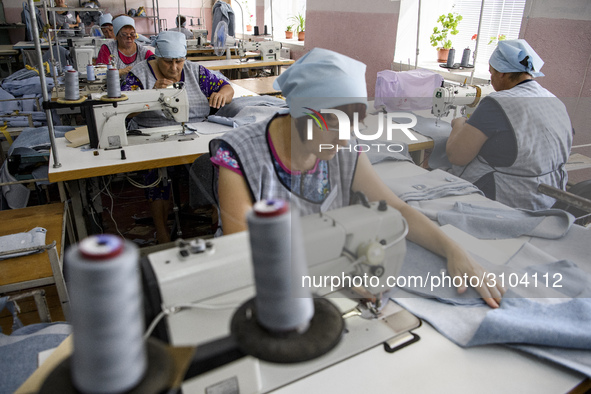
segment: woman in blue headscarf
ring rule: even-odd
[[[571,151],[573,131],[570,119],[563,103],[532,78],[545,75],[539,72],[544,62],[524,39],[499,41],[489,61],[492,86],[496,91],[483,99],[470,118],[460,117],[452,121],[452,130],[446,146],[447,157],[453,165],[452,173],[475,184],[490,198],[516,208],[535,210],[550,208],[556,200],[537,191],[538,185],[542,183],[565,190],[568,177],[565,166]]]
[[[120,78],[124,78],[133,66],[153,56],[153,52],[148,48],[136,42],[137,35],[135,29],[135,23],[133,19],[125,15],[121,15],[112,20],[113,32],[115,37],[114,41],[102,45],[97,56],[97,63],[102,64],[108,64],[113,63],[119,71]]]
[[[184,82],[189,98],[190,105],[189,122],[199,122],[204,120],[209,114],[212,108],[218,109],[232,101],[234,90],[226,80],[219,78],[204,67],[195,62],[186,62],[186,40],[184,34],[176,31],[163,31],[158,36],[154,44],[155,50],[155,56],[146,61],[140,63],[132,69],[122,84],[122,90],[127,91],[132,90],[165,88],[176,82]],[[164,116],[149,111],[134,118],[140,127],[154,127],[167,125],[172,123]]]
[[[244,126],[211,142],[210,149],[211,159],[217,169],[217,194],[224,235],[247,230],[246,215],[256,201],[272,198],[288,200],[303,215],[331,210],[349,205],[353,192],[361,192],[371,201],[384,200],[403,215],[409,225],[408,239],[446,258],[450,276],[475,275],[482,277],[483,269],[457,244],[447,236],[425,216],[402,201],[382,182],[365,153],[358,153],[349,145],[349,130],[344,130],[346,135],[341,135],[339,116],[345,114],[352,120],[356,114],[363,121],[367,106],[367,93],[365,79],[365,64],[330,50],[314,48],[291,66],[277,78],[275,88],[282,91],[289,107],[289,113],[279,113],[267,120]],[[503,291],[502,287],[485,285],[476,289],[491,307],[498,307]],[[331,114],[319,111],[324,109],[339,110]]]
[[[232,101],[234,91],[232,87],[226,80],[219,78],[204,67],[196,63],[186,61],[186,39],[183,33],[172,31],[163,31],[158,36],[154,44],[156,54],[148,60],[141,62],[131,69],[120,87],[122,91],[165,88],[177,82],[183,82],[189,98],[189,123],[202,122],[212,109],[218,109]],[[171,240],[166,225],[170,208],[170,184],[147,189],[147,197],[150,202],[158,242],[162,244]],[[158,127],[172,124],[174,121],[167,119],[161,111],[148,111],[139,114],[132,119],[132,127]],[[157,178],[157,171],[150,171],[146,178],[146,184],[152,184]]]

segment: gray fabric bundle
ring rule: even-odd
[[[456,196],[477,193],[482,194],[482,192],[473,184],[453,175],[441,170],[434,170],[424,174],[403,178],[398,178],[394,180],[386,182],[387,186],[400,198],[404,201],[427,200],[450,196]]]
[[[450,224],[480,239],[501,239],[514,238],[524,235],[550,239],[563,237],[571,227],[575,220],[574,216],[565,211],[557,209],[551,209],[534,211],[513,209],[497,209],[459,202],[455,202],[453,210],[438,212],[437,219],[440,225]]]
[[[0,238],[0,252],[7,252],[12,250],[23,249],[33,247],[40,247],[45,246],[46,235],[47,229],[40,227],[36,227],[26,232],[19,233],[2,236]],[[34,250],[27,252],[13,253],[8,255],[0,256],[0,260],[32,254],[39,251]]]
[[[395,288],[390,294],[395,301],[414,314],[430,323],[441,333],[457,344],[465,347],[489,344],[506,344],[551,360],[591,376],[591,302],[591,267],[585,266],[585,271],[571,261],[565,260],[556,261],[554,257],[527,243],[503,266],[492,266],[479,259],[486,269],[495,272],[498,278],[504,272],[507,291],[498,309],[491,309],[477,298],[476,292],[470,289],[463,295],[454,294],[455,289],[433,289],[417,286],[406,288]],[[401,274],[405,276],[416,274],[426,277],[428,273],[438,276],[444,260],[410,244]],[[580,247],[591,252],[588,242]]]

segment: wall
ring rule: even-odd
[[[562,99],[567,106],[575,131],[574,145],[591,144],[591,4],[590,0],[564,0],[559,2],[550,0],[528,0],[525,8],[520,37],[525,38],[545,62],[542,71],[546,76],[536,79],[540,84]],[[571,174],[570,179],[576,181],[591,178],[591,172],[577,171]],[[574,148],[573,153],[580,153],[591,157],[591,147]]]
[[[292,58],[296,59],[314,47],[330,49],[359,60],[367,65],[366,77],[368,96],[373,97],[375,90],[375,84],[378,71],[389,69],[393,59],[400,5],[399,1],[381,0],[373,0],[370,7],[367,2],[356,0],[308,0],[306,15],[306,35],[303,51],[292,51]]]
[[[201,13],[205,16],[205,21],[206,25],[210,30],[212,17],[211,12],[212,0],[194,1],[184,0],[173,1],[169,0],[159,0],[159,13],[161,19],[166,19],[166,24],[168,28],[172,28],[176,26],[174,20],[178,13],[178,5],[180,1],[181,10],[181,14],[199,17]],[[6,19],[8,23],[21,22],[22,4],[24,0],[3,0]],[[118,0],[99,0],[101,7],[114,16],[120,14],[125,13],[125,5],[124,1]],[[152,0],[127,0],[127,10],[133,8],[137,9],[141,6],[145,7],[148,15],[155,15],[152,6]],[[154,34],[154,23],[152,19],[136,19],[136,30],[140,33]],[[24,29],[10,29],[10,39],[13,44],[24,39]],[[66,3],[71,7],[75,7],[79,6],[78,0],[70,0]],[[203,3],[203,11],[201,11],[201,3]],[[194,24],[198,23],[195,17]],[[186,22],[189,26],[190,21]]]

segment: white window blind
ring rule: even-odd
[[[491,37],[496,38],[500,35],[505,35],[507,39],[518,39],[526,0],[485,0],[484,4],[477,58],[477,63],[486,64],[496,46],[496,41],[490,44]],[[475,46],[476,40],[471,40],[472,36],[478,32],[478,25],[482,0],[457,0],[452,11],[464,16],[458,27],[460,34],[452,37],[453,46],[456,50],[456,62],[460,61],[464,48],[469,47],[473,53]]]

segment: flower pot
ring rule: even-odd
[[[292,39],[293,37],[293,31],[285,31],[286,40],[287,39]]]
[[[447,61],[448,56],[449,52],[449,49],[439,48],[437,50],[438,57],[437,60],[439,63],[446,63]]]
[[[250,32],[251,30],[252,32],[252,25],[246,25],[246,30]]]
[[[302,32],[298,32],[298,41],[304,41],[305,37],[305,33],[303,30]]]

